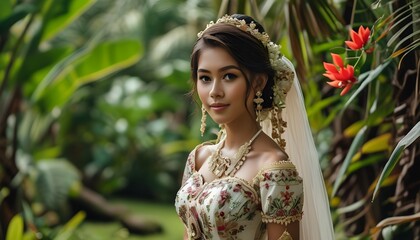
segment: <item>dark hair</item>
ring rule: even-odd
[[[250,86],[252,85],[251,78],[256,74],[264,73],[268,75],[268,80],[262,92],[264,101],[263,108],[269,108],[272,106],[273,96],[273,92],[272,87],[274,83],[273,79],[275,72],[270,63],[268,52],[267,48],[256,38],[249,33],[242,30],[235,26],[224,23],[218,23],[206,29],[202,36],[196,41],[191,57],[191,75],[194,86],[193,92],[197,90],[197,74],[198,62],[201,50],[208,47],[220,47],[227,51],[236,61],[243,72],[249,74],[244,74],[247,81],[247,97],[249,96],[250,90]],[[240,20],[244,20],[248,25],[252,22],[256,23],[256,27],[261,33],[265,31],[263,27],[251,17],[239,14],[235,14],[231,16]]]

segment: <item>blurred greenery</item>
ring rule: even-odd
[[[196,144],[215,137],[213,130],[207,131],[203,139],[199,136],[200,112],[197,104],[188,94],[191,87],[188,81],[190,75],[189,56],[197,34],[210,21],[225,13],[247,13],[262,23],[273,40],[282,45],[282,53],[294,62],[301,80],[308,115],[317,144],[331,205],[337,239],[406,239],[420,233],[417,209],[419,184],[417,172],[420,153],[418,63],[420,3],[412,0],[306,1],[155,0],[0,0],[0,238],[6,237],[7,229],[21,229],[19,219],[24,220],[23,239],[157,239],[181,239],[183,228],[172,205],[179,186],[186,157]],[[363,67],[357,72],[358,82],[346,96],[340,97],[337,90],[325,84],[323,62],[331,62],[330,53],[354,54],[344,47],[344,41],[349,39],[348,31],[361,25],[371,27],[374,50],[362,58]],[[128,223],[130,213],[145,219],[148,227]],[[140,229],[151,236],[136,236],[127,232]],[[354,65],[354,55],[345,60]],[[216,124],[209,120],[208,125],[217,130]],[[12,238],[20,235],[20,230],[15,230]],[[119,203],[129,210],[119,209]]]
[[[184,232],[182,224],[172,205],[150,202],[126,199],[113,199],[113,203],[121,204],[129,208],[132,212],[140,214],[146,219],[161,222],[163,226],[163,233],[143,236],[130,234],[126,229],[116,222],[87,222],[81,225],[76,234],[74,234],[71,240],[87,239],[94,240],[138,240],[165,240],[182,239]]]

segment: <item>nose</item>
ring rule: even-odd
[[[222,83],[219,81],[215,79],[213,82],[210,92],[210,97],[215,98],[219,98],[224,96],[223,88],[222,87]]]

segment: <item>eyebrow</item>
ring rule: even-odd
[[[240,71],[242,70],[238,67],[234,65],[227,65],[229,66],[225,66],[219,69],[218,71],[221,72],[231,69],[236,69]],[[209,70],[200,68],[200,69],[197,70],[197,72],[203,72],[210,73],[210,71]]]

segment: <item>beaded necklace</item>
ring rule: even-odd
[[[220,142],[214,153],[210,157],[210,170],[219,178],[223,176],[234,176],[235,174],[243,164],[246,159],[247,155],[251,149],[251,144],[263,130],[261,128],[249,141],[244,143],[238,150],[233,159],[221,155],[221,150],[224,145],[224,140]]]

